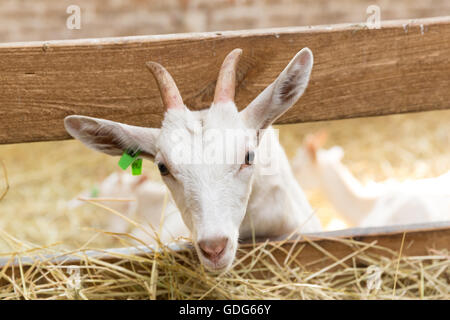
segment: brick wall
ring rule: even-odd
[[[361,22],[366,20],[366,8],[373,3],[381,7],[381,20],[404,19],[450,15],[450,1],[446,0],[341,0],[337,1],[323,0],[123,0],[0,0],[0,42],[7,42],[64,39],[173,33],[184,32],[230,30],[274,27],[297,26],[351,22]],[[72,4],[79,5],[81,9],[81,30],[70,30],[66,28],[66,20],[68,16],[65,9]]]

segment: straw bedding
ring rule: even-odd
[[[81,249],[69,253],[80,258],[81,264],[56,262],[43,258],[43,253],[54,252],[53,248],[40,249],[17,242],[22,250],[16,257],[19,266],[9,273],[4,269],[0,271],[0,299],[204,299],[449,299],[450,271],[450,258],[448,250],[431,250],[429,255],[404,257],[397,252],[380,247],[376,249],[384,251],[383,255],[373,253],[369,249],[376,247],[376,243],[368,244],[350,240],[340,240],[353,249],[352,254],[343,259],[333,261],[329,259],[333,254],[326,251],[323,258],[331,261],[328,265],[320,269],[311,271],[295,259],[290,259],[303,249],[301,245],[295,248],[281,264],[275,258],[275,253],[281,247],[267,242],[255,246],[237,259],[232,270],[226,273],[214,274],[207,272],[200,266],[192,251],[178,252],[165,247],[157,254],[117,254],[118,261],[105,261],[85,255]],[[20,262],[24,252],[35,257],[31,265],[27,267]]]

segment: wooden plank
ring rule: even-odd
[[[291,239],[287,239],[267,242],[267,249],[271,250],[274,257],[283,265],[287,253],[303,246],[301,252],[294,259],[311,271],[328,265],[334,261],[323,259],[327,256],[321,251],[316,248],[320,247],[333,254],[336,258],[341,259],[353,252],[359,245],[350,245],[344,240],[352,239],[362,244],[376,242],[376,246],[395,251],[399,251],[403,235],[405,233],[405,243],[401,255],[408,256],[419,256],[429,254],[429,249],[450,249],[450,221],[432,223],[366,228],[357,228],[328,232],[306,234],[299,238],[295,236]],[[123,265],[123,255],[134,255],[144,257],[153,254],[154,249],[143,246],[125,248],[109,249],[102,251],[87,251],[81,252],[77,255],[60,253],[49,256],[38,255],[34,257],[20,257],[20,264],[24,266],[34,264],[38,261],[61,265],[81,265],[85,263],[86,259],[93,258]],[[195,257],[195,252],[191,244],[171,244],[168,248],[188,257]],[[240,245],[236,258],[244,256],[256,246],[260,246],[263,242],[251,243],[247,242]],[[0,258],[0,271],[6,266],[10,269],[19,267],[19,258]],[[393,258],[388,251],[375,248],[368,251]]]
[[[149,60],[160,62],[171,72],[177,82],[186,104],[192,109],[205,108],[210,104],[219,67],[225,55],[234,48],[241,47],[244,51],[238,73],[237,104],[241,109],[248,103],[274,79],[298,50],[306,46],[310,47],[315,55],[315,63],[309,88],[297,105],[278,120],[279,124],[424,111],[450,108],[450,58],[450,16],[410,21],[398,21],[384,22],[381,29],[369,29],[362,25],[342,25],[170,35],[0,44],[0,143],[9,143],[58,140],[70,138],[63,128],[62,118],[73,113],[106,118],[131,124],[159,127],[163,114],[163,107],[154,81],[143,64]]]
[[[370,244],[374,243],[377,247],[367,249],[365,253],[377,254],[390,258],[396,258],[400,251],[403,235],[405,235],[405,239],[402,251],[402,256],[424,256],[430,254],[430,249],[439,250],[450,248],[450,221],[440,223],[419,225],[408,225],[373,228],[358,228],[332,232],[324,232],[320,234],[310,235],[305,239],[298,241],[291,240],[287,242],[283,242],[279,249],[276,242],[270,244],[276,249],[272,252],[274,257],[280,264],[284,264],[289,252],[295,252],[302,247],[301,252],[294,259],[307,270],[314,271],[326,267],[335,262],[323,252],[331,253],[336,259],[343,259],[362,248],[362,243]],[[246,251],[251,249],[252,245],[248,245],[242,246],[242,250]],[[345,241],[351,239],[360,243],[358,244],[352,244]],[[342,260],[344,264],[352,259]]]
[[[30,41],[56,39],[77,39],[109,36],[161,34],[200,31],[223,30],[234,30],[259,26],[260,28],[285,27],[299,25],[312,25],[348,22],[357,23],[363,20],[368,6],[377,4],[381,9],[381,17],[385,20],[435,17],[450,12],[450,3],[446,0],[433,0],[431,6],[428,1],[418,0],[398,0],[388,5],[382,0],[346,0],[332,3],[328,0],[287,0],[243,1],[239,2],[227,0],[198,0],[194,1],[160,0],[143,1],[139,0],[115,0],[113,5],[105,6],[105,0],[77,0],[76,4],[81,8],[82,29],[70,30],[66,29],[67,7],[74,4],[74,0],[33,0],[31,5],[23,6],[16,5],[13,1],[0,1],[0,42]]]
[[[113,5],[105,5],[105,0],[77,0],[76,4],[81,8],[82,29],[70,30],[66,29],[67,7],[74,4],[74,0],[33,0],[30,5],[24,6],[17,5],[12,1],[0,1],[0,42],[33,41],[55,39],[73,39],[112,36],[161,34],[198,31],[224,30],[234,30],[258,26],[262,28],[295,26],[299,24],[308,25],[330,24],[347,22],[352,23],[361,22],[365,17],[366,9],[371,5],[378,5],[381,9],[382,20],[405,19],[432,17],[450,13],[450,2],[446,0],[433,0],[431,6],[428,1],[418,0],[397,0],[389,5],[383,0],[346,0],[333,3],[328,0],[307,1],[303,0],[270,0],[260,1],[198,0],[194,1],[154,0],[149,1],[135,0],[115,0]]]

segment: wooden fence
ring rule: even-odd
[[[238,69],[237,105],[242,108],[273,80],[297,51],[308,46],[314,53],[315,63],[310,84],[304,96],[293,108],[279,119],[279,124],[369,116],[450,108],[450,16],[410,21],[383,22],[381,29],[370,29],[361,24],[272,29],[262,30],[95,39],[2,44],[0,50],[0,144],[10,143],[59,140],[70,138],[63,127],[62,119],[71,113],[95,116],[137,125],[159,127],[164,112],[156,85],[144,63],[150,59],[165,65],[176,80],[186,104],[192,109],[206,108],[211,102],[219,67],[225,55],[234,48],[239,47],[245,50]]]
[[[409,21],[392,21],[382,23],[381,29],[370,29],[364,24],[323,26],[212,33],[201,33],[153,36],[0,44],[0,144],[69,139],[63,125],[63,118],[72,113],[106,118],[131,124],[159,127],[164,111],[155,82],[143,64],[150,59],[162,63],[175,78],[186,104],[192,109],[203,109],[211,103],[219,67],[225,55],[234,48],[239,47],[245,50],[238,69],[237,104],[241,109],[274,79],[299,49],[309,47],[314,53],[315,63],[310,84],[305,94],[293,108],[278,120],[279,124],[424,111],[450,108],[450,16]],[[450,228],[448,222],[413,227],[391,228],[326,233],[311,236],[339,256],[348,253],[338,238],[356,238],[369,241],[376,240],[392,249],[398,248],[403,234],[414,243],[405,250],[405,254],[425,254],[429,248],[450,248]],[[317,257],[318,251],[311,247],[298,257],[307,261]],[[285,252],[297,242],[293,240],[284,243],[281,252]],[[15,268],[8,260],[0,260],[5,268]],[[241,250],[251,250],[249,246],[243,245]]]

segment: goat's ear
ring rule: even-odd
[[[307,153],[312,161],[315,162],[317,161],[317,152],[320,147],[315,143],[313,135],[308,135],[305,140],[304,143],[305,148],[307,152]]]
[[[112,121],[84,116],[73,115],[64,118],[64,124],[67,131],[72,137],[79,140],[91,149],[114,156],[118,156],[123,154],[124,150],[141,150],[141,155],[151,160],[154,158],[156,151],[155,143],[159,134],[159,129],[147,128],[128,125]]]
[[[305,90],[308,84],[313,64],[313,54],[309,48],[304,48],[295,55],[295,56],[281,73],[276,80],[272,83],[249,104],[241,113],[243,119],[249,128],[258,130],[267,128],[270,125],[293,105],[296,103]]]

